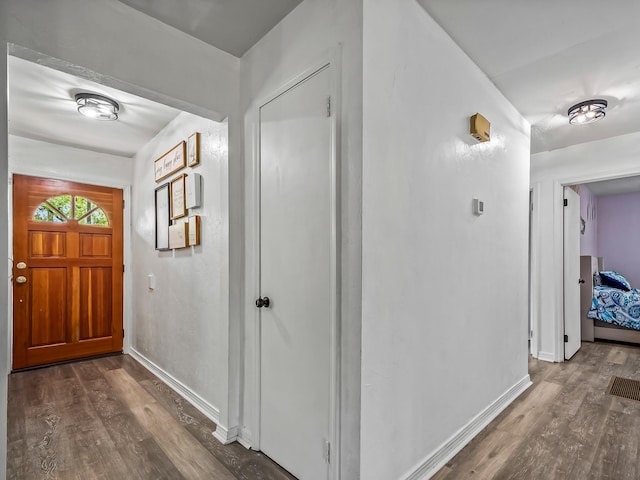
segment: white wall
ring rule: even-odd
[[[133,225],[133,332],[133,349],[183,384],[219,412],[227,415],[228,361],[229,291],[228,190],[227,125],[200,118],[186,113],[182,113],[134,156]],[[202,175],[202,206],[189,210],[189,215],[201,215],[201,245],[184,249],[165,251],[155,251],[154,189],[182,173]],[[153,162],[180,141],[185,140],[194,132],[201,132],[201,161],[199,166],[181,171],[159,184],[154,181]],[[148,275],[155,275],[156,287],[152,290],[148,288]],[[230,426],[224,422],[223,428]]]
[[[592,192],[586,184],[579,185],[580,205],[580,215],[585,224],[584,232],[582,232],[580,239],[580,255],[598,256],[598,238],[597,240],[598,228],[597,214],[598,198]]]
[[[339,246],[342,264],[340,273],[341,289],[341,381],[342,385],[341,404],[342,435],[340,441],[340,468],[343,479],[359,478],[360,340],[361,275],[360,271],[361,225],[361,114],[362,90],[361,55],[362,35],[361,0],[305,0],[250,50],[242,58],[242,113],[245,119],[246,217],[246,264],[247,280],[244,303],[248,308],[245,317],[243,423],[243,437],[251,444],[257,421],[255,414],[256,398],[255,344],[257,337],[257,328],[254,302],[258,292],[251,280],[255,275],[256,259],[253,255],[255,232],[252,221],[255,217],[252,163],[257,125],[255,113],[261,102],[282,86],[341,47],[339,87],[341,94],[339,114],[339,159],[341,183],[340,214],[341,240]]]
[[[114,186],[130,186],[132,182],[133,160],[129,158],[86,150],[39,141],[13,135],[9,135],[9,169],[11,173],[15,173],[46,178],[54,178],[99,185]]]
[[[597,225],[598,253],[604,260],[605,269],[617,271],[624,275],[634,289],[640,287],[640,257],[638,253],[638,245],[640,238],[640,192],[633,192],[624,194],[610,195],[598,197],[599,220]]]
[[[531,185],[540,202],[540,210],[536,218],[540,220],[532,227],[540,232],[537,238],[537,248],[539,255],[538,269],[533,271],[532,284],[538,293],[535,301],[539,306],[538,313],[532,322],[537,328],[534,335],[538,350],[538,358],[550,361],[563,361],[564,355],[562,336],[563,332],[563,292],[562,185],[567,185],[640,174],[640,132],[602,140],[585,143],[551,151],[539,153],[531,156]]]
[[[513,387],[528,386],[527,359],[527,269],[529,161],[529,125],[478,68],[415,0],[364,0],[363,121],[363,231],[361,479],[425,478],[440,446]],[[469,134],[469,116],[479,111],[491,121],[492,142],[478,145]],[[480,217],[472,215],[472,197],[484,200],[486,213]]]
[[[9,326],[7,321],[0,321],[0,480],[4,480],[6,476],[7,404],[7,374],[10,368],[9,357],[10,347]],[[7,116],[7,96],[0,93],[0,198],[8,199],[8,148],[7,133],[8,129]],[[0,1],[0,92],[7,91],[7,71],[6,50],[7,46],[6,3]],[[2,275],[0,285],[0,319],[7,312],[6,318],[8,318],[9,305],[8,304],[10,284],[8,280],[12,272],[12,266],[9,261],[8,268],[8,275]],[[0,258],[8,258],[8,239],[6,235],[0,235]],[[8,219],[8,208],[0,209],[0,225],[7,225]]]

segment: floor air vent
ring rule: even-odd
[[[608,394],[624,398],[640,401],[640,381],[631,379],[613,376],[606,392]]]

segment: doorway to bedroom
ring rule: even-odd
[[[636,251],[640,235],[640,217],[636,214],[640,209],[640,175],[618,179],[590,182],[573,185],[579,204],[579,218],[574,219],[579,234],[567,230],[569,224],[564,221],[565,257],[564,263],[565,343],[565,354],[568,350],[568,325],[578,325],[580,335],[579,341],[610,340],[640,344],[640,295],[634,289],[640,287],[640,258]],[[579,267],[579,322],[567,317],[572,313],[566,308],[571,302],[572,268]],[[575,234],[579,239],[578,253],[566,249],[568,240]],[[569,210],[564,207],[565,218]]]

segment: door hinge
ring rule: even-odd
[[[564,335],[564,342],[566,342],[564,343],[569,342],[569,338],[568,335]]]
[[[123,198],[122,205],[123,210],[125,207],[125,201]]]
[[[568,206],[568,199],[564,199],[563,204],[565,207]]]
[[[125,266],[123,263],[122,270],[123,274],[125,271]]]
[[[328,96],[327,99],[327,117],[331,117],[332,111],[331,100],[331,96]]]
[[[326,460],[326,462],[330,464],[331,462],[331,447],[330,442],[325,440],[324,451],[324,456]]]
[[[125,331],[123,328],[122,332],[122,336],[124,339],[125,335]]]

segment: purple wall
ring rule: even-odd
[[[640,288],[640,192],[627,194],[598,197],[597,210],[598,227],[597,238],[598,254],[604,257],[604,265],[606,270],[614,270],[624,275],[634,288]]]
[[[580,215],[585,221],[585,234],[580,236],[580,254],[585,255],[598,256],[598,239],[597,235],[598,227],[598,219],[597,215],[598,205],[598,199],[586,185],[579,185],[580,205]]]

